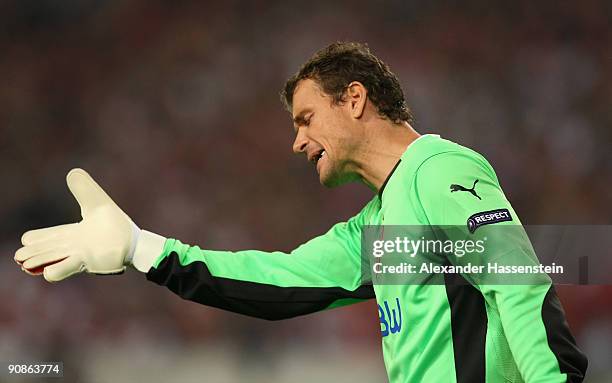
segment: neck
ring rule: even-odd
[[[408,123],[395,124],[385,121],[385,126],[379,126],[367,129],[370,133],[366,140],[363,151],[358,162],[357,173],[363,182],[372,190],[378,192],[408,146],[420,136]]]

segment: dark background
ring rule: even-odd
[[[507,195],[525,224],[610,224],[612,208],[612,5],[607,1],[509,2],[493,6],[486,1],[469,1],[459,4],[438,1],[266,2],[63,1],[0,1],[0,172],[2,183],[0,203],[0,361],[64,361],[67,382],[130,381],[305,382],[384,382],[378,320],[374,302],[277,323],[254,320],[183,301],[132,271],[121,277],[80,276],[56,285],[23,274],[11,259],[25,230],[79,220],[78,206],[66,189],[64,176],[75,165],[88,170],[140,227],[208,248],[288,250],[358,212],[371,193],[359,184],[328,191],[319,185],[314,167],[291,153],[292,125],[277,96],[285,79],[316,50],[336,40],[363,41],[398,74],[420,133],[436,133],[479,151],[491,161]],[[571,328],[590,359],[589,382],[612,381],[612,288],[600,286],[558,286]]]

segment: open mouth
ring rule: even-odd
[[[316,165],[322,157],[326,155],[326,153],[324,149],[322,149],[316,152],[311,155],[310,160],[312,163]]]

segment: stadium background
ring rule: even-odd
[[[594,223],[610,225],[612,173],[612,7],[608,1],[510,2],[493,6],[485,1],[468,1],[459,6],[443,2],[390,1],[314,2],[167,2],[157,1],[0,1],[0,170],[3,184],[0,203],[0,360],[63,361],[69,382],[198,381],[235,382],[385,382],[376,312],[374,302],[272,324],[183,301],[132,270],[122,277],[78,277],[54,286],[21,273],[12,260],[22,231],[77,220],[79,209],[65,187],[64,175],[73,166],[86,168],[141,227],[208,248],[288,250],[357,212],[370,195],[364,187],[349,186],[329,191],[319,185],[314,168],[290,152],[293,135],[289,118],[279,102],[278,91],[287,77],[316,50],[335,40],[365,41],[398,75],[421,132],[437,133],[478,150],[490,159],[508,196],[524,222],[532,224]],[[589,382],[612,381],[612,288],[598,286],[558,287],[573,332],[590,358]]]

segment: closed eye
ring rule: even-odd
[[[304,120],[303,121],[304,126],[309,126],[314,115],[314,113],[310,113],[309,115],[305,116]]]
[[[306,127],[309,126],[313,115],[313,113],[312,113],[308,115],[302,114],[299,115],[294,118],[294,129],[296,130],[296,134],[299,127],[304,126]]]

